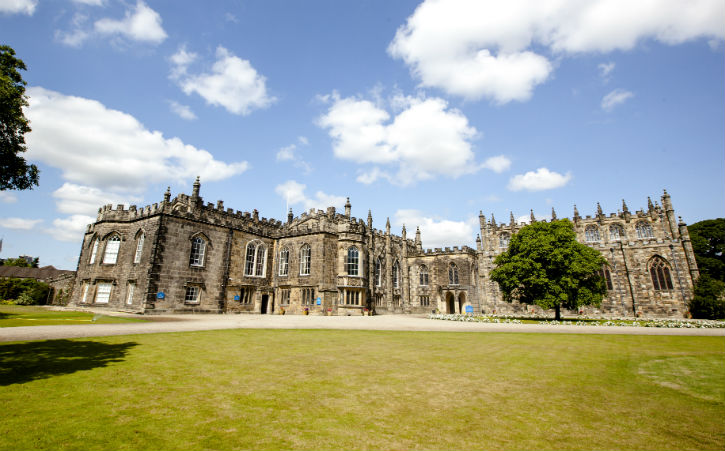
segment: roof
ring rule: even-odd
[[[8,266],[2,265],[4,266],[0,266],[0,278],[29,278],[44,281],[63,275],[75,273],[73,271],[56,269],[54,266],[50,265],[39,268],[26,267]]]

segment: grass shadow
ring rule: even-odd
[[[28,382],[106,366],[111,363],[122,361],[129,349],[138,344],[134,342],[111,344],[93,341],[51,340],[31,342],[4,345],[0,345],[0,386],[4,386]]]

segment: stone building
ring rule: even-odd
[[[522,312],[532,307],[504,302],[496,284],[489,279],[495,256],[507,249],[509,238],[523,226],[513,220],[504,225],[480,215],[480,232],[474,249],[467,246],[439,249],[423,249],[419,228],[411,240],[404,226],[400,235],[392,234],[389,220],[383,230],[374,228],[370,211],[365,220],[352,217],[349,199],[342,214],[332,206],[325,211],[313,209],[294,218],[291,210],[285,222],[260,217],[256,209],[251,213],[225,209],[222,202],[203,204],[198,177],[191,196],[180,194],[173,199],[167,189],[162,202],[141,208],[106,205],[99,210],[96,222],[88,226],[81,249],[71,304],[78,306],[100,306],[142,313],[181,312],[236,313],[268,313],[358,315],[371,310],[378,314],[449,312],[499,313]],[[595,216],[581,217],[575,207],[572,220],[579,240],[599,250],[609,263],[602,270],[610,291],[599,309],[586,312],[618,316],[683,316],[698,273],[685,223],[676,221],[669,195],[665,192],[658,206],[649,201],[648,210],[631,213],[623,202],[622,211],[605,216],[599,207]]]

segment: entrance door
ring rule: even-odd
[[[262,298],[261,303],[262,301],[261,308],[261,314],[267,314],[268,304],[269,300],[269,296],[265,294],[261,296],[263,297]]]
[[[453,294],[449,293],[448,293],[446,297],[448,311],[447,313],[451,314],[455,313],[455,299]]]

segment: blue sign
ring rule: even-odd
[[[156,296],[159,299],[164,299],[165,297],[165,293],[161,291],[162,292],[158,292]]]
[[[471,305],[467,305],[465,308],[465,311],[467,314],[470,313],[472,314],[474,310],[472,306]]]
[[[239,301],[240,300],[240,296],[239,295],[235,295],[234,298],[235,301]]]
[[[316,301],[316,305],[321,305],[322,301],[321,297],[317,297]]]

